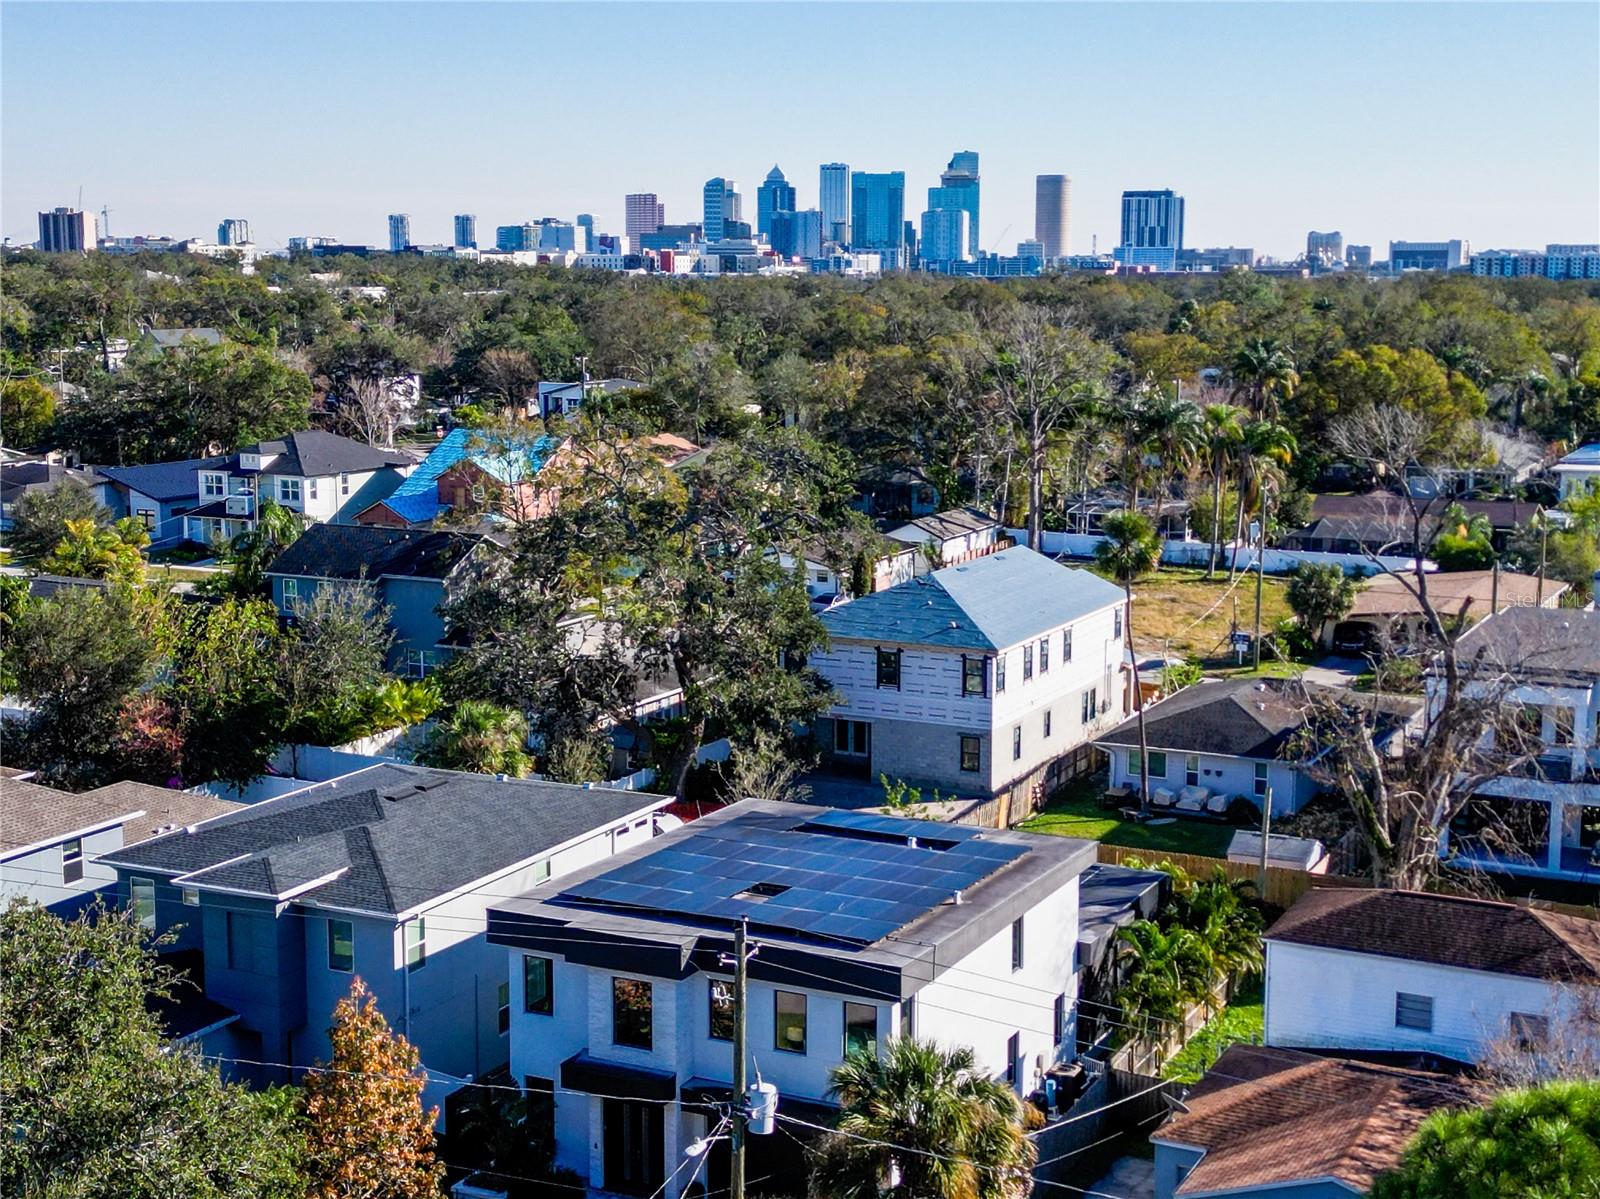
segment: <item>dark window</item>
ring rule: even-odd
[[[424,967],[427,960],[425,919],[420,917],[408,923],[405,927],[406,965],[407,971],[415,971]]]
[[[497,996],[497,1024],[498,1032],[503,1035],[509,1032],[511,1007],[510,1002],[510,982],[498,983]]]
[[[877,688],[899,689],[901,680],[901,651],[878,649],[876,653],[876,666]]]
[[[1185,769],[1185,786],[1197,786],[1199,781],[1199,760],[1197,755],[1190,754],[1186,756]]]
[[[328,969],[349,974],[353,970],[354,945],[353,940],[353,925],[351,921],[330,918],[327,923],[328,947]]]
[[[1023,645],[1022,650],[1022,675],[1025,682],[1033,678],[1033,645]]]
[[[1007,1062],[1005,1078],[1008,1083],[1015,1086],[1017,1082],[1020,1052],[1020,1033],[1013,1033],[1008,1039],[1006,1048]]]
[[[1511,1012],[1508,1021],[1508,1030],[1521,1049],[1532,1049],[1542,1046],[1549,1040],[1549,1021],[1547,1016],[1536,1014],[1517,1012]]]
[[[1052,728],[1052,719],[1051,710],[1045,709],[1043,716],[1043,736],[1047,739],[1051,736]]]
[[[835,752],[842,755],[855,756],[866,756],[868,752],[868,735],[869,723],[864,721],[836,720],[834,721],[835,739]]]
[[[1054,999],[1053,1016],[1054,1041],[1057,1046],[1065,1042],[1067,1034],[1067,997],[1064,993]]]
[[[900,1010],[899,1035],[902,1039],[913,1037],[915,1033],[915,995],[906,997],[901,1001]]]
[[[965,772],[978,772],[981,768],[981,739],[977,736],[963,734],[960,738],[960,769]]]
[[[82,880],[83,874],[83,857],[82,842],[80,838],[74,838],[62,843],[62,875],[64,883],[74,883]]]
[[[1091,687],[1083,693],[1081,703],[1081,722],[1087,724],[1092,722],[1097,714],[1097,689]]]
[[[775,1049],[802,1054],[806,1053],[807,1024],[806,1019],[806,995],[779,990],[775,992]]]
[[[524,954],[523,961],[524,1012],[539,1014],[553,1014],[553,961],[547,958]]]
[[[844,1054],[862,1051],[872,1054],[876,1054],[877,1026],[877,1009],[875,1005],[846,1002],[844,1006]]]
[[[1021,726],[1019,725],[1014,727],[1012,740],[1013,760],[1020,760],[1022,756],[1022,733]]]
[[[1256,763],[1254,770],[1254,794],[1259,797],[1266,794],[1268,783],[1268,763]]]
[[[1018,917],[1011,924],[1011,967],[1013,971],[1022,969],[1024,964],[1024,917]]]
[[[535,1157],[548,1157],[555,1149],[555,1087],[552,1079],[529,1076],[524,1079],[527,1113],[527,1131]]]
[[[713,1039],[731,1041],[734,1036],[735,1025],[733,995],[733,984],[728,981],[713,979],[709,981],[709,1021],[708,1036]]]
[[[1434,1001],[1432,997],[1400,992],[1396,994],[1395,1019],[1395,1027],[1420,1031],[1431,1032],[1433,1027],[1433,1007]]]
[[[1063,631],[1062,638],[1062,661],[1071,663],[1073,651],[1073,633],[1071,628],[1068,628]]]
[[[1168,766],[1167,755],[1164,751],[1150,751],[1150,767],[1149,772],[1152,777],[1166,779]]]
[[[130,880],[130,893],[131,905],[137,922],[142,928],[154,932],[156,925],[155,883],[151,878],[133,877]]]
[[[986,659],[982,657],[969,657],[963,656],[963,695],[980,696],[985,695],[986,671]],[[1003,690],[1003,667],[998,667],[997,672],[997,690]]]
[[[645,981],[623,978],[613,978],[613,1042],[618,1045],[647,1049],[652,1048],[652,984]]]
[[[995,690],[997,694],[1004,692],[1006,684],[1006,655],[1002,653],[995,656]]]
[[[1049,671],[1049,640],[1047,636],[1039,639],[1038,645],[1039,663],[1039,669],[1041,674]]]
[[[1123,615],[1121,607],[1114,608],[1114,638],[1120,639],[1123,634]]]

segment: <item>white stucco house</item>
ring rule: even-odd
[[[1460,655],[1478,664],[1468,692],[1516,707],[1543,747],[1538,755],[1510,772],[1480,783],[1442,842],[1441,853],[1460,864],[1512,874],[1590,882],[1600,881],[1600,829],[1592,816],[1600,806],[1600,611],[1524,607],[1507,609],[1473,627],[1460,641]],[[1427,679],[1430,698],[1438,695],[1439,678]]]
[[[1002,523],[991,515],[975,508],[964,507],[918,517],[887,532],[888,538],[919,551],[918,573],[922,573],[940,566],[951,566],[994,551],[999,546],[1003,533]]]
[[[1562,501],[1582,493],[1591,487],[1600,486],[1600,441],[1582,445],[1556,462],[1551,468],[1558,478],[1559,497]]]
[[[817,732],[832,768],[876,778],[880,773],[968,797],[1008,797],[1013,817],[1025,814],[1034,797],[1087,757],[1091,742],[1126,714],[1128,697],[1123,590],[1085,570],[1066,568],[1024,547],[1014,547],[939,570],[829,610],[821,616],[831,644],[809,661],[838,694]]]
[[[1320,887],[1304,895],[1265,935],[1265,1041],[1268,1046],[1431,1055],[1459,1062],[1477,1062],[1486,1044],[1508,1034],[1537,1040],[1561,1021],[1576,999],[1574,988],[1600,985],[1600,922],[1507,903],[1431,893]]]
[[[513,983],[510,1056],[513,1077],[542,1104],[543,1131],[554,1136],[556,1165],[576,1170],[598,1192],[680,1199],[692,1175],[678,1169],[688,1144],[708,1134],[729,1094],[733,1068],[732,948],[734,928],[745,918],[756,953],[749,959],[748,1016],[749,1073],[778,1086],[782,1114],[822,1125],[832,1110],[830,1074],[852,1050],[882,1055],[890,1039],[905,1035],[973,1048],[980,1067],[1027,1095],[1075,1054],[1080,873],[1095,859],[1090,842],[748,799],[489,910],[489,940],[508,951]],[[803,1177],[800,1140],[781,1134],[750,1137],[749,1175]],[[711,1193],[727,1186],[726,1140],[716,1143],[697,1183]]]

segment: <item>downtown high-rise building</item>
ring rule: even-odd
[[[596,221],[592,214],[586,213],[579,213],[576,218],[575,224],[579,232],[577,238],[577,249],[581,252],[591,252],[595,249],[596,241],[594,226]]]
[[[820,165],[819,207],[822,214],[824,240],[847,245],[851,235],[850,199],[851,195],[850,169],[847,163],[834,162]]]
[[[957,206],[926,210],[921,217],[920,240],[918,250],[921,261],[928,266],[945,266],[952,262],[969,261],[974,257],[970,251],[970,219],[967,211]]]
[[[39,237],[35,247],[41,251],[51,253],[81,253],[95,250],[98,230],[94,215],[66,207],[58,207],[50,211],[38,213]]]
[[[625,196],[625,233],[629,239],[630,246],[636,249],[641,245],[639,238],[647,234],[653,233],[665,224],[665,209],[656,193],[632,193]]]
[[[399,213],[388,215],[389,240],[390,253],[402,253],[411,244],[410,221],[409,214]]]
[[[821,258],[824,238],[822,213],[817,208],[801,211],[778,211],[773,213],[769,240],[774,251],[782,256],[811,260]]]
[[[475,226],[476,219],[474,214],[455,214],[454,219],[454,233],[453,244],[456,249],[477,249]]]
[[[238,218],[228,218],[220,222],[217,231],[217,244],[225,246],[245,245],[252,242],[250,227],[247,220]]]
[[[708,242],[722,240],[726,234],[726,224],[731,223],[742,223],[742,201],[736,180],[720,177],[707,180],[703,192],[703,221],[704,237]]]
[[[979,253],[980,187],[978,152],[968,150],[955,152],[941,176],[938,188],[929,188],[927,208],[931,211],[946,209],[960,209],[968,213],[968,254],[975,259]]]
[[[1115,255],[1117,261],[1127,266],[1150,268],[1159,271],[1175,271],[1183,244],[1184,222],[1184,198],[1168,190],[1125,191],[1122,195],[1121,236]]]
[[[1306,251],[1306,259],[1313,263],[1329,264],[1340,262],[1344,259],[1344,240],[1341,231],[1324,232],[1310,231],[1307,236]]]
[[[851,174],[851,249],[880,253],[884,270],[902,269],[906,264],[906,223],[904,213],[905,176],[903,171],[885,172],[856,172]]]
[[[778,212],[794,212],[796,208],[796,190],[787,180],[779,166],[775,165],[757,190],[757,219],[756,232],[771,239],[773,215]]]
[[[1070,213],[1071,181],[1069,176],[1062,174],[1044,174],[1036,176],[1036,202],[1034,239],[1043,247],[1043,256],[1046,260],[1070,255]]]

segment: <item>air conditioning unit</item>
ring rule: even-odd
[[[254,496],[245,494],[226,496],[225,505],[225,512],[227,516],[248,517],[253,514],[254,502]]]

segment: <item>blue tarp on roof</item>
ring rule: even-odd
[[[450,432],[427,456],[419,466],[382,503],[408,523],[424,523],[437,517],[444,508],[438,497],[438,480],[448,469],[467,459],[501,482],[515,482],[528,473],[537,474],[558,443],[553,438],[543,437],[525,447],[503,442],[494,443],[493,435],[459,426]]]
[[[970,649],[1001,650],[1122,601],[1123,589],[1085,570],[1064,567],[1020,545],[943,569],[828,610],[820,617],[831,637]]]

